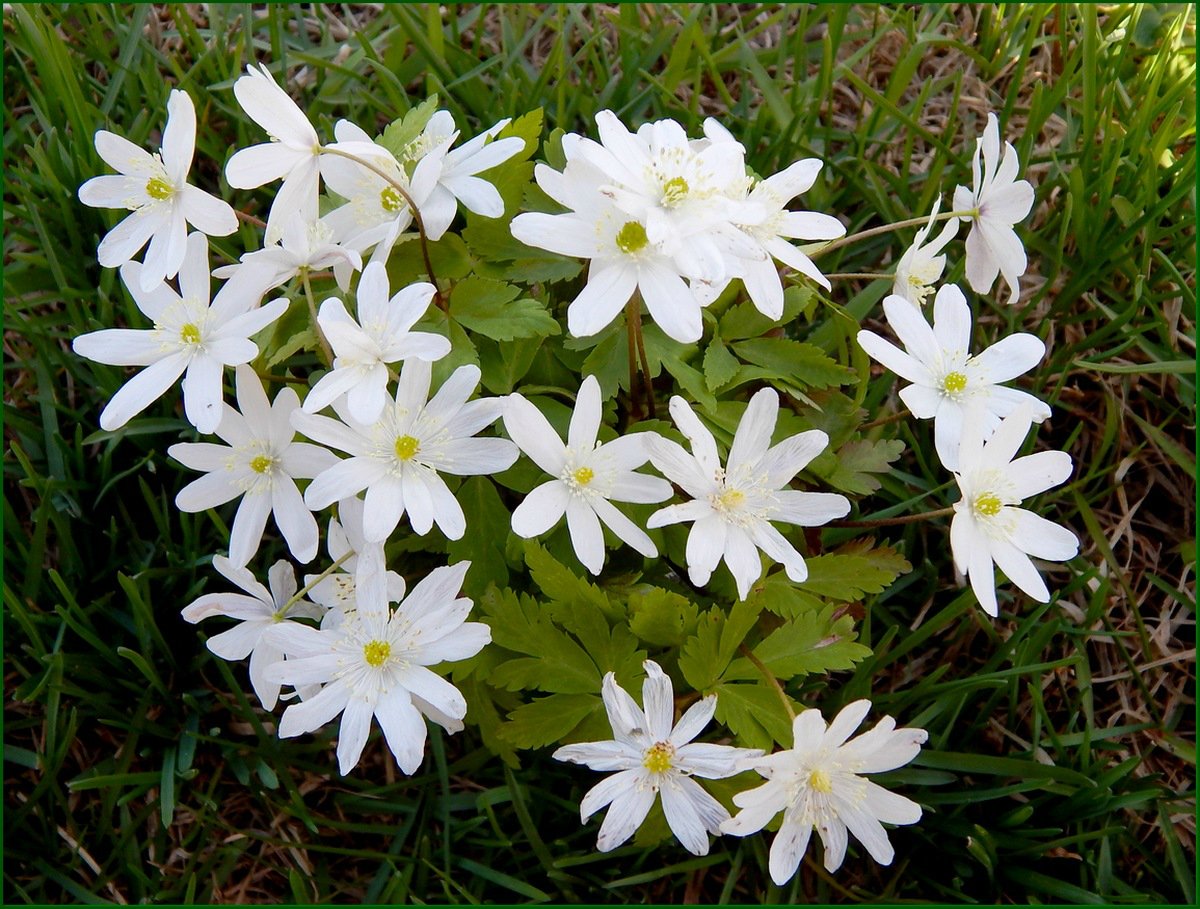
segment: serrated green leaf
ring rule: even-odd
[[[593,712],[603,710],[603,703],[598,694],[553,694],[547,697],[540,698],[518,708],[508,715],[508,721],[497,730],[499,737],[522,749],[542,747],[559,741]]]
[[[717,700],[715,716],[718,722],[730,728],[745,746],[772,751],[776,744],[791,747],[791,721],[776,690],[764,682],[726,682],[716,687]]]
[[[472,331],[497,341],[510,341],[516,338],[541,337],[558,334],[561,330],[557,322],[540,302],[529,298],[516,299],[521,290],[510,284],[486,278],[472,276],[458,282],[450,297],[450,314],[453,319]]]
[[[796,585],[801,590],[842,602],[853,602],[861,599],[863,595],[881,592],[900,575],[911,571],[912,565],[895,550],[889,547],[870,548],[872,541],[866,540],[836,551],[807,559],[809,574],[806,580]]]
[[[764,315],[750,302],[739,303],[729,308],[722,316],[719,324],[718,333],[725,341],[734,341],[751,338],[760,338],[768,332],[795,319],[800,312],[810,307],[815,302],[815,294],[811,288],[798,286],[786,288],[784,295],[784,308],[782,316],[779,320],[773,320]]]
[[[622,618],[621,610],[610,602],[606,594],[599,588],[580,578],[552,557],[546,549],[533,540],[529,540],[524,543],[525,560],[535,584],[551,600],[564,606],[595,610],[605,617]]]
[[[468,707],[465,722],[478,728],[486,747],[506,764],[514,768],[519,767],[519,760],[512,744],[498,735],[503,723],[492,694],[492,688],[474,675],[460,681],[456,679],[457,684],[467,702]]]
[[[463,591],[468,597],[477,598],[492,584],[501,587],[507,585],[509,576],[508,565],[504,554],[511,516],[490,480],[482,476],[475,476],[467,479],[457,491],[455,496],[462,508],[466,519],[467,531],[460,539],[448,541],[447,550],[451,562],[466,560],[471,562],[464,583]]]
[[[464,278],[475,270],[475,263],[466,245],[458,234],[447,232],[438,241],[428,243],[430,263],[444,291],[448,282]],[[387,261],[386,267],[392,294],[417,280],[428,280],[427,267],[419,238],[414,234],[406,234],[397,243]]]
[[[510,394],[528,371],[542,344],[542,338],[517,339],[509,342],[495,342],[483,337],[476,339],[483,385],[489,392],[499,395]]]
[[[758,338],[736,342],[732,346],[737,356],[744,361],[772,371],[780,380],[806,388],[823,388],[846,384],[854,379],[854,373],[829,357],[819,348],[809,343],[777,338]]]
[[[755,586],[749,598],[760,602],[764,609],[785,618],[792,618],[811,610],[819,610],[825,606],[825,602],[816,596],[800,589],[781,572],[769,574],[766,580]]]
[[[800,675],[850,669],[856,663],[870,655],[870,649],[856,642],[857,635],[850,615],[836,616],[837,607],[827,605],[823,610],[806,612],[776,629],[752,650],[754,654],[777,678],[785,681]],[[734,661],[726,674],[726,678],[754,678],[758,670],[748,659]]]
[[[293,334],[277,348],[271,352],[266,362],[266,367],[270,368],[288,359],[301,350],[312,351],[318,349],[319,343],[316,333],[310,326]]]
[[[467,364],[479,365],[478,353],[472,340],[459,324],[451,320],[443,320],[440,325],[430,326],[422,323],[421,329],[435,329],[441,334],[447,335],[451,343],[450,353],[433,363],[431,371],[432,388],[439,388],[457,368]]]
[[[640,639],[654,645],[671,647],[678,646],[696,629],[699,613],[697,606],[681,595],[659,588],[634,591],[628,598],[629,627]]]
[[[438,97],[435,93],[387,126],[375,141],[392,153],[397,159],[402,161],[409,146],[423,131],[438,108]]]
[[[534,658],[535,663],[524,659],[510,660],[494,669],[488,681],[496,686],[513,690],[535,687],[558,693],[599,692],[602,677],[592,659],[576,641],[554,625],[550,618],[534,599],[526,596],[520,598],[511,590],[492,587],[480,598],[485,620],[492,629],[493,642],[500,647]]]
[[[714,392],[730,381],[736,373],[740,364],[717,335],[712,341],[706,350],[703,363],[705,381],[709,391]]]
[[[686,680],[698,691],[707,691],[721,678],[738,647],[756,623],[762,606],[752,598],[734,604],[728,615],[715,608],[708,610],[698,619],[696,634],[688,638],[682,648],[679,665]]]
[[[822,466],[830,464],[827,459],[820,466],[815,459],[811,468],[820,475],[832,486],[841,491],[865,496],[879,489],[881,483],[875,475],[889,471],[891,463],[899,458],[905,447],[904,441],[897,439],[881,439],[877,440],[860,440],[847,443],[837,451],[832,469],[826,468],[828,472],[822,471]]]

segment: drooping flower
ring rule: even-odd
[[[272,710],[277,703],[281,684],[266,678],[266,668],[283,658],[283,652],[268,639],[267,630],[296,618],[319,618],[324,609],[303,599],[291,601],[297,590],[294,570],[286,561],[280,560],[273,565],[268,574],[270,590],[264,587],[247,568],[235,566],[222,555],[213,557],[213,566],[221,575],[246,593],[218,593],[202,595],[182,610],[182,617],[193,624],[217,615],[237,619],[237,625],[207,639],[207,647],[212,653],[227,661],[249,658],[249,676],[253,690],[266,710]]]
[[[587,376],[580,387],[565,446],[538,408],[520,395],[510,395],[505,403],[504,423],[510,437],[540,467],[555,478],[534,488],[512,514],[512,528],[520,537],[536,537],[555,525],[565,512],[575,554],[592,574],[598,574],[603,566],[605,551],[601,521],[620,539],[648,558],[657,556],[657,549],[646,533],[611,503],[616,502],[655,503],[671,497],[671,485],[662,479],[634,472],[650,458],[644,444],[648,434],[635,432],[602,445],[597,442],[602,406],[600,387],[595,376]]]
[[[1064,483],[1072,471],[1072,460],[1065,451],[1042,451],[1014,459],[1033,422],[1030,408],[1022,403],[1005,418],[985,442],[982,421],[976,414],[968,415],[963,428],[957,480],[961,493],[951,526],[950,541],[955,564],[959,572],[966,574],[983,610],[995,618],[998,614],[993,563],[1020,589],[1039,602],[1048,602],[1051,594],[1029,556],[1058,561],[1068,560],[1078,553],[1079,541],[1072,531],[1018,506],[1024,499]]]
[[[955,211],[978,211],[971,220],[971,228],[966,240],[966,272],[969,284],[978,293],[988,293],[999,273],[1010,288],[1009,304],[1016,303],[1019,297],[1019,279],[1028,266],[1025,250],[1013,227],[1028,215],[1034,200],[1033,187],[1027,180],[1016,180],[1020,166],[1015,148],[1005,141],[1003,159],[1000,155],[999,125],[995,114],[989,113],[982,138],[977,139],[972,163],[973,185],[971,189],[961,185],[956,188],[953,201]],[[984,159],[982,175],[980,169],[980,153]]]
[[[726,467],[722,467],[714,438],[682,397],[674,396],[669,409],[676,424],[692,445],[691,455],[675,442],[659,437],[646,441],[653,465],[692,497],[692,501],[662,508],[648,519],[649,528],[687,521],[695,521],[688,537],[686,555],[691,582],[702,587],[723,558],[736,580],[739,598],[744,599],[763,572],[759,550],[784,565],[788,577],[799,583],[807,578],[807,565],[794,547],[770,522],[775,521],[814,527],[848,514],[851,503],[839,494],[803,492],[786,488],[792,478],[828,445],[828,436],[818,429],[799,433],[772,447],[771,442],[779,407],[778,393],[767,387],[754,394],[739,422]]]
[[[101,129],[95,136],[96,152],[119,174],[94,177],[80,186],[79,199],[91,207],[132,209],[131,213],[103,238],[96,252],[103,267],[118,267],[131,260],[149,239],[150,244],[139,274],[139,289],[145,293],[178,274],[186,256],[188,222],[205,235],[225,236],[237,230],[236,214],[226,202],[186,182],[195,150],[196,118],[193,102],[185,91],[172,90],[169,96],[167,122],[163,131],[161,154],[151,154],[113,133]]]
[[[863,699],[845,706],[827,727],[818,709],[803,710],[793,721],[794,748],[745,762],[744,769],[753,769],[768,780],[764,785],[734,795],[734,803],[743,810],[721,826],[721,832],[743,837],[758,832],[781,810],[785,818],[770,847],[769,870],[774,883],[781,886],[795,874],[815,828],[824,844],[824,867],[832,872],[842,865],[851,832],[879,864],[890,865],[895,853],[880,822],[907,826],[921,820],[921,806],[866,779],[862,774],[882,772],[905,765],[915,757],[928,736],[924,729],[895,727],[895,721],[887,715],[869,731],[847,742],[871,708],[870,701]]]
[[[424,535],[435,523],[449,539],[460,539],[466,528],[464,512],[438,473],[463,476],[495,473],[508,468],[518,458],[518,447],[506,439],[473,437],[499,417],[504,403],[496,397],[467,402],[480,380],[480,368],[470,364],[458,368],[427,403],[432,367],[425,361],[411,359],[404,362],[394,402],[389,402],[376,422],[363,425],[338,401],[333,406],[341,420],[295,411],[292,425],[311,439],[352,455],[320,474],[305,491],[305,503],[315,511],[366,489],[363,537],[372,542],[386,540],[406,511],[415,533]]]
[[[412,774],[421,766],[427,729],[422,714],[452,733],[462,729],[467,705],[460,691],[429,667],[472,657],[492,639],[487,624],[465,621],[473,605],[470,599],[458,596],[469,561],[432,570],[394,610],[354,610],[333,627],[316,629],[295,623],[275,626],[268,639],[288,656],[268,669],[266,678],[297,687],[322,683],[321,691],[285,709],[278,726],[281,739],[317,730],[341,713],[337,752],[340,774],[348,774],[359,761],[374,718],[378,720],[388,746],[404,774]]]
[[[258,375],[247,364],[236,367],[236,393],[240,411],[224,403],[224,414],[215,432],[226,444],[205,443],[178,443],[167,449],[170,455],[191,469],[204,471],[206,475],[185,486],[176,497],[176,505],[182,512],[199,512],[242,497],[230,531],[229,560],[234,567],[244,567],[257,551],[268,518],[272,512],[293,557],[307,564],[317,553],[318,528],[295,483],[296,478],[310,479],[338,461],[332,452],[318,446],[293,441],[295,432],[290,423],[290,414],[300,406],[295,390],[284,387],[270,405]]]
[[[935,202],[927,224],[918,231],[911,246],[903,253],[896,266],[892,293],[902,297],[918,307],[923,305],[934,284],[941,278],[947,257],[941,252],[956,235],[960,221],[954,218],[949,219],[939,234],[928,246],[924,244],[935,223],[941,202],[940,194]]]
[[[709,853],[708,833],[716,834],[729,815],[725,808],[693,778],[720,779],[740,773],[742,761],[760,756],[762,751],[712,744],[692,742],[710,722],[715,711],[717,695],[711,695],[692,705],[674,725],[673,683],[656,662],[646,660],[642,709],[616,681],[612,671],[604,675],[602,696],[615,739],[567,745],[554,751],[553,758],[585,765],[596,771],[618,771],[589,790],[580,803],[581,822],[586,823],[594,812],[609,806],[596,843],[599,851],[608,852],[625,842],[640,826],[659,795],[671,830],[687,850],[697,856]]]
[[[330,559],[341,566],[321,579],[318,575],[305,575],[304,583],[312,586],[308,598],[330,610],[323,619],[323,625],[338,622],[349,612],[362,608],[385,611],[388,603],[397,602],[403,599],[406,587],[403,577],[386,567],[383,542],[368,542],[363,535],[364,502],[355,496],[338,502],[338,518],[331,517],[328,525],[327,546]]]
[[[146,366],[115,394],[100,415],[101,428],[111,431],[119,428],[161,396],[182,374],[185,416],[202,433],[214,433],[223,415],[223,367],[244,364],[258,356],[258,346],[248,339],[278,318],[287,308],[287,300],[279,299],[253,310],[254,299],[222,289],[210,305],[210,281],[207,237],[195,231],[187,239],[187,253],[179,273],[180,294],[161,281],[150,291],[143,290],[140,278],[143,265],[128,261],[119,272],[141,312],[154,322],[154,329],[107,329],[84,334],[73,340],[73,351],[99,363],[121,366]]]
[[[386,268],[382,263],[371,262],[364,270],[356,291],[358,321],[349,316],[341,299],[331,298],[324,301],[318,315],[318,322],[334,351],[333,369],[322,377],[307,394],[303,410],[314,414],[345,394],[347,408],[357,421],[368,425],[378,419],[387,402],[388,365],[412,358],[428,361],[438,360],[450,352],[451,344],[444,336],[431,332],[411,331],[412,327],[426,312],[435,292],[434,285],[424,282],[411,284],[390,297]]]
[[[967,409],[979,405],[985,436],[1018,404],[1029,404],[1038,423],[1051,416],[1050,408],[1027,392],[998,385],[1032,369],[1044,357],[1045,344],[1033,334],[1015,333],[973,356],[969,353],[972,324],[971,311],[962,292],[954,285],[942,285],[935,298],[932,328],[920,311],[898,295],[889,295],[882,304],[890,326],[904,345],[904,352],[871,331],[861,330],[857,336],[859,344],[871,357],[912,384],[900,390],[900,397],[917,419],[934,418],[935,448],[940,461],[948,470],[957,470],[958,448]]]

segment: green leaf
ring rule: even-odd
[[[605,617],[622,618],[621,610],[610,602],[606,594],[599,588],[578,577],[549,554],[546,549],[533,540],[529,540],[524,543],[525,560],[535,584],[551,600],[564,606],[586,610],[597,610]]]
[[[589,715],[603,709],[603,702],[597,694],[553,694],[547,697],[540,698],[518,708],[508,715],[508,722],[499,728],[498,736],[521,749],[542,747],[559,741]]]
[[[764,315],[750,302],[739,303],[729,308],[722,316],[719,324],[718,333],[726,342],[750,338],[760,338],[770,331],[794,320],[802,311],[811,307],[815,302],[815,292],[809,287],[794,286],[786,289],[784,295],[784,310],[781,319],[773,320]]]
[[[684,642],[679,663],[680,669],[687,681],[698,691],[709,690],[724,673],[738,647],[756,623],[762,605],[752,598],[734,604],[728,615],[715,608],[709,610],[699,618],[696,634]]]
[[[812,462],[809,468],[838,490],[854,494],[867,495],[879,489],[881,481],[874,475],[889,472],[891,463],[899,458],[905,447],[904,441],[897,439],[861,440],[845,443],[834,456],[827,452]]]
[[[480,336],[476,341],[484,387],[493,394],[503,395],[511,393],[528,371],[542,344],[542,338],[517,339],[510,342],[495,342]]]
[[[601,675],[593,661],[576,641],[554,625],[550,618],[534,599],[527,596],[520,597],[510,589],[490,588],[480,600],[485,619],[492,629],[493,643],[508,650],[527,655],[530,659],[512,659],[498,666],[489,677],[489,683],[508,690],[535,688],[560,693],[592,693],[600,691]]]
[[[529,298],[516,299],[521,290],[515,286],[487,278],[470,277],[458,282],[450,296],[450,316],[472,331],[498,341],[508,341],[517,338],[541,337],[558,334],[561,330],[557,322],[540,302]]]
[[[503,723],[492,694],[493,689],[474,674],[460,681],[456,679],[456,683],[464,695],[468,705],[465,721],[479,729],[485,746],[506,764],[515,768],[519,766],[519,760],[511,744],[498,735]]]
[[[803,388],[823,388],[850,383],[854,377],[853,371],[835,362],[816,346],[808,343],[778,338],[760,338],[733,343],[733,351],[744,361],[771,370],[777,377],[791,384],[796,384]]]
[[[629,627],[640,639],[654,645],[672,647],[681,645],[687,637],[695,631],[698,620],[698,607],[682,595],[659,588],[634,591],[628,598],[628,608],[630,619]]]
[[[403,161],[407,147],[421,134],[438,108],[438,95],[435,93],[387,126],[376,142],[392,153],[398,160]]]
[[[277,348],[273,350],[266,362],[266,367],[270,368],[290,358],[301,350],[308,351],[315,351],[319,345],[319,341],[314,330],[310,327],[301,330],[293,334]]]
[[[746,746],[770,751],[774,750],[775,743],[790,748],[792,738],[791,721],[775,688],[763,682],[748,683],[728,682],[716,687],[717,700],[715,716],[718,722],[728,726]]]
[[[705,380],[708,390],[715,393],[720,387],[732,380],[739,367],[739,363],[718,336],[713,338],[705,353],[703,364]]]
[[[865,539],[849,545],[836,552],[813,557],[807,560],[809,574],[807,580],[796,585],[802,590],[841,602],[852,602],[862,599],[863,595],[880,593],[900,575],[911,571],[912,565],[894,549],[887,547],[872,548],[873,540]]]
[[[448,335],[451,345],[450,353],[433,363],[431,373],[432,388],[439,388],[457,368],[468,364],[479,365],[478,353],[473,342],[462,327],[454,321],[443,321],[438,325],[420,324],[421,329],[435,329],[440,334]]]
[[[853,626],[853,619],[848,613],[837,617],[837,607],[830,605],[819,612],[809,611],[778,628],[753,649],[753,653],[778,679],[787,680],[800,675],[849,669],[872,653],[870,649],[856,642],[857,634]],[[730,667],[727,677],[753,678],[757,668],[743,658]]]
[[[447,281],[459,280],[472,273],[475,264],[466,245],[458,234],[447,232],[437,241],[428,243],[429,256],[432,267],[444,290]],[[387,268],[390,289],[393,294],[414,281],[428,279],[427,268],[420,240],[415,234],[401,236],[388,259]]]
[[[507,585],[509,576],[508,565],[504,554],[511,516],[490,480],[482,476],[467,478],[455,495],[463,510],[468,530],[461,539],[448,541],[447,550],[451,562],[470,560],[471,564],[465,579],[463,590],[467,596],[478,599],[491,583],[501,588]]]

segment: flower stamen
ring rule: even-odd
[[[616,246],[623,252],[630,254],[637,253],[648,245],[648,238],[645,228],[640,222],[631,221],[624,224],[618,232],[615,239]]]
[[[656,743],[645,751],[643,758],[643,766],[653,773],[664,773],[672,767],[672,761],[676,748],[669,742],[664,741]]]
[[[391,654],[391,646],[388,642],[377,640],[371,640],[363,646],[363,655],[364,659],[368,665],[374,668],[379,668],[388,660]]]

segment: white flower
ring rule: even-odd
[[[935,202],[927,224],[917,232],[913,243],[902,255],[897,264],[894,277],[893,292],[917,306],[922,306],[932,287],[941,278],[947,257],[940,252],[956,236],[960,221],[953,218],[947,222],[935,240],[927,246],[923,246],[935,223],[941,202],[940,194]]]
[[[980,405],[985,434],[993,430],[1001,418],[1019,404],[1029,404],[1038,423],[1050,416],[1050,408],[1026,392],[998,385],[1032,369],[1044,357],[1045,344],[1033,334],[1019,333],[1007,336],[973,357],[969,352],[972,324],[971,311],[961,291],[954,285],[942,285],[935,298],[932,329],[920,311],[900,296],[890,295],[882,303],[890,326],[904,345],[904,352],[871,331],[861,330],[856,337],[861,347],[874,359],[912,384],[900,390],[900,397],[917,419],[934,418],[935,448],[940,461],[949,470],[957,470],[959,443],[966,409]]]
[[[338,518],[330,518],[327,537],[328,554],[335,563],[341,560],[340,570],[333,572],[318,580],[319,575],[305,575],[305,585],[313,584],[308,598],[330,610],[323,619],[323,626],[340,620],[348,613],[360,607],[384,611],[388,603],[400,601],[405,596],[405,582],[397,572],[386,569],[383,542],[368,542],[362,534],[364,502],[355,496],[338,502]]]
[[[1063,483],[1072,471],[1072,458],[1064,451],[1042,451],[1013,460],[1032,424],[1031,411],[1023,404],[1005,418],[986,443],[978,415],[968,415],[963,430],[957,480],[961,493],[951,526],[950,542],[957,571],[966,574],[982,607],[990,616],[998,616],[993,563],[1000,568],[1017,587],[1040,602],[1048,602],[1051,595],[1029,556],[1058,561],[1074,558],[1078,551],[1078,538],[1069,530],[1018,506],[1022,500]]]
[[[283,182],[274,199],[267,219],[266,241],[273,244],[281,235],[284,223],[293,218],[311,222],[318,216],[319,164],[320,142],[316,132],[301,109],[276,82],[265,66],[247,66],[247,74],[233,83],[234,94],[245,113],[269,134],[272,141],[237,151],[226,164],[226,177],[231,187],[242,189],[251,189],[282,178]]]
[[[152,330],[106,329],[79,336],[73,341],[73,350],[80,355],[108,365],[148,367],[129,380],[113,397],[100,415],[101,428],[111,431],[119,428],[164,393],[182,374],[185,415],[201,433],[214,433],[222,417],[223,367],[244,364],[258,356],[258,346],[248,339],[278,318],[287,308],[287,300],[280,299],[253,310],[254,301],[238,293],[221,291],[210,306],[210,281],[207,237],[197,232],[188,236],[186,256],[179,272],[180,295],[163,282],[148,292],[141,289],[140,277],[143,266],[133,261],[121,266],[121,276],[142,313],[155,322]]]
[[[721,466],[714,438],[682,397],[672,397],[669,410],[677,426],[692,444],[691,456],[677,443],[658,437],[646,441],[652,463],[694,500],[661,509],[649,518],[649,528],[685,521],[694,521],[685,550],[691,583],[702,587],[723,558],[736,580],[739,598],[744,600],[763,571],[758,549],[784,565],[788,577],[799,583],[807,578],[807,565],[794,547],[770,522],[777,521],[813,527],[848,514],[850,502],[839,494],[799,492],[786,487],[793,477],[828,445],[828,436],[820,430],[803,431],[770,448],[779,406],[778,393],[767,387],[754,394],[740,420],[725,469]]]
[[[290,423],[290,414],[300,406],[296,391],[285,387],[276,396],[274,404],[269,404],[261,382],[251,367],[242,364],[236,368],[236,393],[241,412],[224,403],[224,414],[215,432],[227,445],[208,443],[180,443],[170,446],[168,453],[189,468],[206,472],[177,494],[176,505],[181,511],[193,513],[216,507],[240,496],[242,500],[232,523],[229,562],[237,568],[245,566],[258,550],[267,518],[272,512],[294,558],[303,563],[310,562],[317,552],[318,528],[295,483],[295,478],[311,478],[338,461],[331,451],[310,444],[293,441],[294,431]]]
[[[247,568],[233,566],[228,559],[218,555],[213,558],[213,565],[220,574],[248,594],[220,593],[203,595],[182,610],[181,615],[187,622],[196,623],[215,616],[224,616],[240,620],[237,625],[208,639],[207,646],[212,653],[227,661],[249,658],[249,675],[253,690],[266,710],[272,710],[277,702],[281,684],[266,678],[266,668],[283,658],[283,651],[273,644],[265,633],[268,629],[297,617],[318,618],[324,610],[302,599],[288,605],[297,590],[294,570],[286,561],[280,560],[268,572],[270,591],[257,581]]]
[[[112,132],[101,130],[95,134],[95,147],[100,157],[120,174],[101,176],[86,181],[79,189],[79,200],[92,207],[130,209],[134,211],[104,237],[96,252],[103,267],[117,267],[129,261],[149,241],[149,246],[139,278],[139,288],[146,293],[178,273],[186,255],[187,223],[210,236],[225,236],[238,229],[235,211],[225,202],[186,182],[195,147],[196,117],[193,103],[186,91],[172,90],[169,97],[167,122],[163,132],[161,154],[152,155]]]
[[[453,220],[459,200],[471,211],[486,217],[497,218],[504,214],[503,200],[494,186],[476,175],[506,161],[523,150],[525,141],[517,136],[489,142],[511,121],[507,117],[456,149],[445,152],[438,181],[426,200],[419,207],[426,233],[431,242],[440,239]],[[459,134],[449,111],[441,110],[434,114],[414,144],[426,151],[433,148],[448,147]]]
[[[411,177],[387,149],[374,143],[363,130],[348,121],[342,120],[335,125],[336,148],[352,152],[388,175],[390,181],[355,160],[336,155],[326,155],[322,161],[322,173],[329,188],[347,201],[324,217],[341,244],[362,253],[374,247],[371,262],[385,263],[398,238],[412,224],[413,216],[407,200],[391,181],[401,186],[417,207],[422,211],[440,176],[444,149],[432,151],[418,161]]]
[[[374,717],[378,719],[389,747],[403,772],[411,775],[421,766],[427,729],[422,714],[452,732],[461,731],[467,705],[458,689],[427,667],[472,657],[492,639],[487,624],[465,621],[472,607],[471,599],[457,598],[469,561],[433,570],[394,611],[356,610],[333,628],[315,629],[297,624],[280,625],[271,632],[270,640],[287,654],[287,660],[275,663],[267,672],[268,679],[299,687],[324,682],[320,692],[286,709],[278,725],[281,739],[316,730],[342,713],[337,751],[340,772],[345,775],[358,763]]]
[[[438,473],[464,476],[494,473],[509,468],[519,455],[516,445],[502,438],[472,438],[501,415],[501,399],[466,400],[479,384],[480,370],[474,365],[459,366],[427,404],[431,373],[430,363],[410,358],[403,366],[394,402],[389,402],[376,423],[362,424],[336,402],[334,408],[344,422],[298,410],[292,416],[294,426],[310,438],[352,455],[320,474],[306,490],[305,501],[315,511],[366,489],[363,537],[372,542],[386,540],[407,510],[414,532],[424,535],[435,523],[449,539],[460,539],[467,528],[461,507]]]
[[[895,853],[880,822],[901,825],[913,824],[921,819],[921,806],[864,778],[862,774],[892,770],[911,761],[927,738],[926,730],[914,728],[895,729],[895,721],[887,715],[869,731],[847,742],[872,706],[865,698],[845,706],[827,728],[819,710],[804,710],[793,720],[793,748],[745,763],[769,781],[765,785],[734,795],[734,803],[743,810],[722,825],[721,832],[744,837],[759,831],[780,811],[785,811],[783,822],[770,848],[769,869],[773,881],[781,886],[795,874],[815,827],[825,847],[824,866],[834,872],[843,861],[851,832],[879,864],[890,864]]]
[[[238,288],[246,287],[245,293],[257,293],[260,297],[268,291],[285,283],[299,273],[301,269],[317,270],[333,268],[343,291],[348,289],[348,280],[351,273],[362,268],[361,258],[357,252],[333,242],[333,231],[325,221],[306,221],[300,217],[292,217],[285,221],[282,228],[281,242],[244,254],[238,264],[219,267],[212,272],[215,277],[228,280],[228,284]]]
[[[1034,200],[1033,186],[1026,180],[1016,180],[1020,167],[1015,148],[1006,141],[1001,160],[998,121],[994,113],[989,113],[983,136],[977,140],[972,163],[973,189],[958,185],[952,200],[956,211],[978,210],[978,214],[969,219],[972,225],[966,240],[966,271],[969,284],[978,293],[989,292],[999,272],[1010,288],[1009,304],[1017,302],[1019,295],[1019,277],[1025,272],[1027,261],[1024,247],[1012,227],[1028,215]],[[980,173],[980,154],[982,150],[984,172]]]
[[[386,268],[382,263],[372,262],[364,269],[356,291],[358,322],[350,317],[342,301],[336,298],[327,299],[321,306],[318,321],[335,354],[333,369],[321,378],[306,395],[304,411],[314,414],[345,394],[348,411],[361,423],[372,423],[378,419],[387,401],[388,364],[412,358],[433,362],[449,353],[451,346],[448,339],[435,333],[410,330],[427,310],[436,289],[432,284],[422,282],[409,285],[390,298]]]
[[[711,722],[718,697],[713,694],[692,705],[675,725],[672,681],[654,661],[646,660],[643,665],[648,676],[643,685],[643,710],[616,682],[612,671],[604,675],[602,695],[614,736],[614,740],[567,745],[554,751],[553,758],[585,765],[597,771],[618,771],[589,790],[580,803],[581,822],[586,823],[593,813],[610,805],[598,836],[597,849],[605,853],[624,843],[641,825],[659,793],[668,824],[683,846],[695,855],[706,855],[709,850],[708,833],[716,834],[729,815],[725,808],[692,778],[720,779],[739,773],[741,761],[762,755],[761,751],[691,741]]]
[[[634,433],[601,445],[597,440],[602,414],[601,390],[595,376],[587,376],[580,387],[565,446],[538,408],[520,395],[509,395],[504,408],[505,429],[518,446],[553,478],[533,489],[512,514],[512,528],[520,537],[536,537],[553,527],[565,512],[575,554],[593,575],[601,572],[605,555],[602,522],[621,540],[649,558],[659,554],[649,536],[609,501],[647,503],[661,502],[672,495],[671,485],[664,480],[634,472],[650,457],[645,447],[646,433]]]

